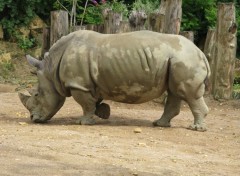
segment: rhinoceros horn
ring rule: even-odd
[[[38,69],[41,69],[43,67],[42,62],[29,55],[26,55],[26,57],[29,63],[30,64]]]
[[[27,108],[26,105],[27,100],[31,97],[30,96],[20,93],[18,93],[18,95],[23,105]]]

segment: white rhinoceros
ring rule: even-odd
[[[32,121],[39,123],[45,122],[53,117],[56,112],[63,106],[66,97],[72,96],[81,106],[83,110],[83,115],[79,118],[78,123],[91,125],[95,123],[93,116],[95,114],[102,118],[108,118],[110,114],[110,110],[108,104],[101,104],[101,100],[110,100],[125,103],[143,103],[159,97],[163,92],[167,90],[168,94],[167,100],[163,114],[161,118],[152,123],[156,126],[170,127],[170,122],[173,117],[179,114],[180,108],[181,100],[185,100],[188,104],[194,116],[194,123],[189,127],[194,130],[204,131],[206,128],[203,121],[208,112],[208,108],[205,103],[203,97],[205,90],[205,84],[210,75],[210,71],[208,61],[202,52],[190,41],[182,36],[165,34],[147,31],[142,31],[118,34],[101,34],[92,31],[80,30],[63,37],[52,46],[49,53],[45,54],[44,60],[40,61],[28,55],[27,59],[29,63],[38,68],[37,73],[39,84],[37,89],[29,96],[19,93],[19,96],[24,106],[29,110]]]

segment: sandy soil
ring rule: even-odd
[[[240,174],[240,100],[221,102],[216,102],[209,98],[205,98],[210,108],[210,112],[206,119],[208,127],[208,131],[204,132],[199,132],[187,130],[188,125],[193,122],[193,117],[187,105],[183,103],[181,113],[172,122],[172,128],[161,128],[152,126],[152,121],[160,117],[163,110],[163,106],[152,102],[139,105],[133,105],[121,104],[108,101],[111,107],[111,115],[110,119],[106,120],[99,119],[96,126],[80,126],[75,124],[76,119],[82,114],[81,108],[72,98],[68,98],[64,106],[54,117],[48,124],[34,124],[30,121],[28,112],[19,101],[17,94],[14,90],[16,87],[1,84],[0,90],[0,175],[39,176],[122,176],[155,176],[159,175],[174,176],[211,176],[236,176]]]

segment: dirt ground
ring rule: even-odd
[[[161,128],[152,126],[152,121],[160,117],[163,110],[163,106],[152,102],[139,105],[135,105],[121,104],[108,101],[111,107],[111,117],[107,120],[98,120],[96,126],[81,126],[75,124],[76,119],[82,114],[81,108],[72,98],[68,98],[64,106],[53,118],[48,124],[34,124],[30,121],[28,112],[19,101],[17,94],[15,90],[16,86],[5,84],[0,84],[0,175],[39,176],[143,176],[156,176],[160,175],[169,176],[236,176],[240,174],[240,100],[221,102],[215,101],[208,97],[205,99],[210,108],[210,112],[206,119],[208,131],[204,132],[191,131],[187,129],[188,125],[193,122],[193,117],[187,105],[183,103],[181,113],[172,122],[172,128]]]

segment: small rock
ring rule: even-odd
[[[141,133],[142,131],[142,129],[140,128],[135,128],[134,131],[134,133]]]
[[[146,147],[147,146],[146,143],[138,143],[138,146],[141,146]]]
[[[27,123],[25,122],[19,122],[20,125],[27,125]]]

